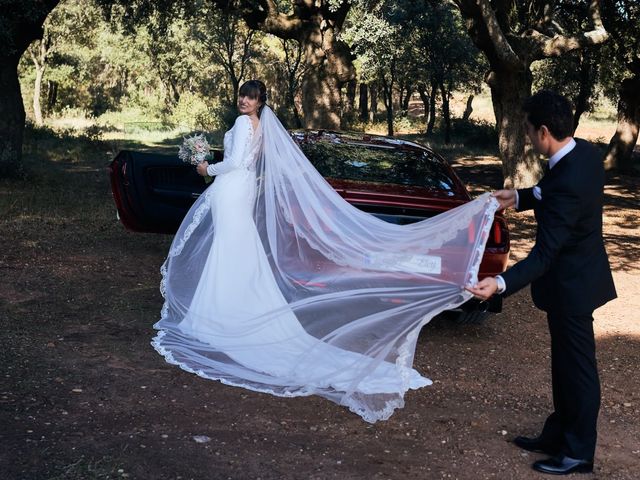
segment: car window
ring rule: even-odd
[[[311,142],[303,142],[300,146],[306,155],[323,176],[340,179],[426,187],[449,191],[455,190],[455,183],[439,160],[427,151],[418,149],[405,149],[384,145],[374,145],[363,143],[349,143],[315,140]]]

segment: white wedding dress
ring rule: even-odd
[[[370,422],[388,418],[403,402],[404,392],[432,383],[412,368],[416,339],[421,327],[440,311],[459,305],[471,296],[461,287],[474,282],[497,202],[487,195],[451,212],[420,223],[402,227],[388,224],[354,208],[337,195],[306,159],[268,107],[264,108],[257,132],[247,116],[239,116],[233,128],[224,135],[225,160],[211,167],[217,178],[192,207],[176,235],[162,270],[162,292],[166,300],[152,345],[166,360],[200,376],[237,386],[281,396],[321,395],[349,408]]]

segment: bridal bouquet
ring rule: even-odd
[[[178,156],[183,162],[190,163],[193,165],[198,165],[204,161],[212,158],[210,152],[210,146],[204,134],[197,134],[190,137],[184,137],[183,143],[179,149]],[[204,179],[206,183],[210,183],[213,179],[209,176],[205,176]]]

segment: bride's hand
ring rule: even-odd
[[[203,162],[197,165],[196,170],[199,175],[204,176],[208,176],[207,169],[207,168],[209,165],[210,164],[206,161],[203,161]]]

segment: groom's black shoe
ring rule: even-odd
[[[579,473],[588,473],[593,471],[593,460],[575,459],[561,454],[555,457],[533,463],[532,468],[535,470],[543,473],[559,475],[565,475],[576,472]]]
[[[553,446],[544,441],[541,437],[537,437],[531,438],[530,437],[518,436],[513,441],[514,444],[520,448],[528,451],[548,454],[553,456],[559,453],[559,448]]]

